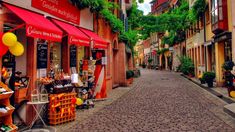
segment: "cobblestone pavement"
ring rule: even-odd
[[[182,77],[178,73],[163,71],[142,70],[142,77],[135,79],[135,83],[129,91],[122,95],[122,97],[112,102],[83,120],[74,123],[66,127],[61,128],[57,131],[80,131],[84,132],[89,131],[102,132],[106,131],[108,132],[131,131],[157,131],[167,132],[169,131],[173,132],[178,131],[207,131],[230,132],[235,131],[235,123],[233,118],[223,112],[223,107],[226,103]]]

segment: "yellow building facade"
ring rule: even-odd
[[[222,66],[226,61],[230,61],[235,60],[234,54],[232,51],[234,51],[234,48],[232,48],[232,33],[233,29],[232,16],[232,8],[231,4],[232,0],[206,0],[207,6],[206,5],[205,18],[204,16],[205,22],[203,19],[196,24],[196,27],[199,27],[200,32],[187,30],[187,35],[186,45],[187,49],[187,55],[192,58],[195,66],[195,74],[197,78],[201,74],[206,71],[210,71],[215,72],[216,76],[216,80],[217,86],[222,86],[224,83]],[[192,0],[188,4],[193,4]],[[191,26],[195,28],[195,25]]]

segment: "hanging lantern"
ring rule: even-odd
[[[11,53],[12,54],[15,56],[21,56],[24,52],[24,48],[22,44],[20,42],[16,42],[15,46],[10,47],[9,50]]]
[[[3,44],[2,39],[2,35],[3,35],[0,31],[0,57],[1,57],[5,54],[7,53],[8,49],[8,47]]]
[[[3,44],[9,47],[11,47],[15,45],[17,41],[17,39],[16,35],[10,32],[6,32],[8,33],[4,33],[2,37],[2,40]]]

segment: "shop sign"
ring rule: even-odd
[[[31,37],[43,39],[47,40],[56,41],[61,41],[62,37],[62,34],[51,31],[47,30],[49,29],[44,29],[38,28],[34,26],[30,25],[27,25],[26,28],[26,35]]]
[[[91,43],[88,41],[82,40],[72,35],[71,36],[70,34],[68,43],[71,44],[85,44],[89,45]]]
[[[69,2],[69,0],[32,0],[32,7],[36,8],[43,11],[60,18],[74,23],[79,25],[80,23],[80,10],[78,9]]]
[[[48,53],[48,47],[47,43],[40,43],[40,41],[37,45],[37,67],[38,69],[42,69],[47,68]]]
[[[73,46],[70,46],[70,67],[76,67],[77,65],[77,47],[75,45],[71,45]]]

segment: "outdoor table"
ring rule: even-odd
[[[48,127],[47,126],[43,120],[40,114],[41,114],[41,113],[45,107],[48,102],[49,104],[49,101],[45,102],[27,102],[28,105],[32,105],[36,113],[36,115],[32,121],[29,127],[29,129],[31,129],[36,121],[37,119],[38,121],[38,118],[41,120],[44,126],[44,127]],[[40,109],[38,110],[36,106],[38,105],[42,105]]]

